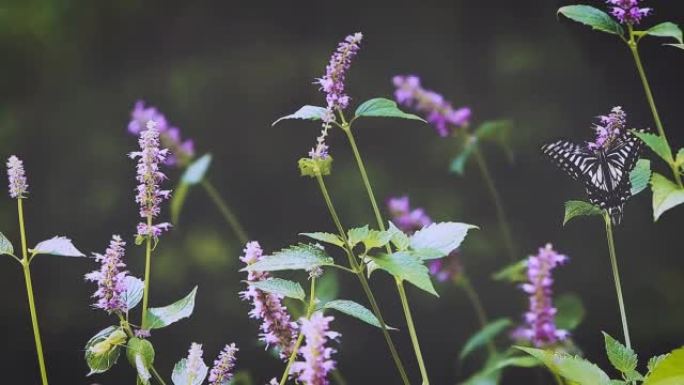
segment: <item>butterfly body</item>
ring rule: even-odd
[[[543,153],[551,158],[554,163],[576,180],[583,184],[591,203],[608,211],[615,225],[621,222],[624,204],[631,195],[631,185],[629,174],[633,170],[640,155],[642,147],[640,140],[630,132],[625,132],[605,143],[601,146],[579,145],[566,140],[559,140],[542,146]]]

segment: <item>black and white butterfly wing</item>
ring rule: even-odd
[[[560,140],[544,145],[542,148],[543,153],[548,156],[556,165],[570,175],[574,179],[586,184],[587,179],[586,175],[591,173],[590,180],[597,173],[599,165],[597,156],[594,152],[587,149],[586,146],[581,146],[566,140]],[[597,184],[602,181],[597,180]]]

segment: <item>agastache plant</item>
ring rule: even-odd
[[[239,350],[233,342],[232,344],[226,345],[214,362],[214,364],[209,373],[208,382],[209,380],[209,385],[228,385],[232,380],[234,375],[233,371],[236,363],[236,355]]]
[[[308,319],[301,319],[301,331],[304,336],[306,344],[300,348],[300,353],[303,360],[295,362],[291,368],[292,373],[296,375],[297,381],[305,385],[329,385],[328,374],[337,366],[332,356],[336,351],[332,347],[326,346],[330,341],[339,339],[340,334],[329,329],[329,323],[335,319],[331,316],[325,316],[320,312],[316,312]]]
[[[119,235],[113,235],[108,248],[104,254],[94,254],[95,260],[101,264],[101,268],[85,275],[85,280],[97,283],[98,288],[92,296],[98,300],[93,306],[106,311],[111,314],[117,312],[124,313],[128,311],[128,306],[126,302],[125,294],[127,290],[127,281],[128,271],[125,270],[126,265],[123,261],[125,250],[125,243]]]

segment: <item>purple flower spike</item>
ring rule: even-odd
[[[595,124],[594,129],[596,133],[596,138],[594,142],[590,142],[587,144],[589,149],[595,150],[608,147],[616,138],[620,136],[625,129],[626,121],[626,114],[619,105],[612,108],[608,116],[599,116],[600,124]]]
[[[360,48],[360,44],[363,37],[362,33],[356,33],[346,37],[344,41],[339,44],[336,51],[334,52],[326,69],[326,74],[316,82],[321,86],[321,88],[326,94],[327,105],[330,110],[344,110],[348,105],[350,100],[349,96],[345,94],[345,81],[346,73],[350,67],[352,59],[357,53]]]
[[[8,169],[9,191],[9,195],[13,198],[21,199],[24,198],[28,191],[28,186],[22,161],[16,156],[13,155],[8,158],[6,165]]]
[[[262,320],[260,339],[265,343],[267,348],[272,345],[277,347],[280,358],[284,360],[288,358],[292,352],[297,334],[297,324],[292,321],[286,307],[282,305],[282,296],[262,291],[250,285],[251,282],[258,282],[270,278],[270,274],[266,272],[250,271],[247,278],[248,288],[240,293],[242,300],[253,302],[253,307],[249,314],[250,318]],[[243,255],[239,259],[249,266],[263,258],[263,252],[258,242],[253,241],[246,244]]]
[[[114,312],[126,312],[128,309],[122,294],[127,290],[125,279],[128,273],[125,269],[126,265],[122,260],[125,253],[125,241],[124,243],[119,235],[113,235],[109,246],[104,255],[98,254],[94,254],[96,261],[101,263],[101,268],[85,275],[87,281],[97,282],[98,288],[93,297],[99,299],[93,306],[104,310],[111,314]]]
[[[239,350],[234,343],[225,346],[223,350],[214,362],[214,365],[210,371],[208,380],[210,385],[227,385],[233,377],[232,371],[235,365],[236,358],[236,354]]]
[[[535,256],[529,256],[527,263],[527,274],[529,282],[522,285],[522,290],[529,295],[529,310],[524,317],[524,325],[515,330],[512,335],[515,339],[532,343],[535,347],[545,347],[566,339],[570,335],[568,331],[556,328],[555,317],[557,311],[552,302],[552,287],[553,283],[552,270],[568,261],[568,257],[557,253],[549,243],[544,247],[539,249],[539,253]]]
[[[337,351],[330,347],[326,347],[326,343],[330,340],[337,340],[341,334],[334,331],[329,330],[329,323],[335,319],[331,316],[324,316],[322,312],[316,312],[309,319],[301,318],[301,331],[305,338],[306,344],[300,348],[300,354],[304,361],[297,361],[293,363],[291,370],[291,374],[296,375],[298,381],[305,385],[328,385],[329,381],[327,377],[329,373],[336,367],[336,363],[331,356]]]
[[[415,109],[424,113],[428,122],[434,126],[440,136],[447,137],[457,130],[468,126],[471,115],[471,110],[467,107],[456,109],[441,95],[433,91],[424,89],[421,85],[420,80],[416,75],[398,76],[393,77],[393,84],[396,86],[395,97],[398,103]]]
[[[632,25],[639,24],[642,18],[649,15],[652,11],[652,8],[639,8],[639,0],[608,0],[606,1],[611,7],[611,14],[621,22],[619,23]]]

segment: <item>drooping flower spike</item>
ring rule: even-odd
[[[233,369],[235,365],[236,358],[236,354],[239,350],[233,342],[232,344],[226,345],[214,362],[214,364],[209,373],[208,381],[210,385],[228,385],[233,377]]]
[[[614,16],[623,24],[627,24],[632,25],[639,24],[642,18],[652,13],[652,8],[639,7],[639,0],[605,0],[610,5],[611,13]]]
[[[294,362],[291,369],[291,373],[296,376],[297,380],[305,385],[329,385],[328,374],[336,368],[336,363],[331,357],[337,350],[325,345],[331,340],[336,340],[340,337],[339,333],[330,330],[329,323],[335,319],[331,316],[326,316],[321,312],[316,312],[309,319],[303,318],[300,320],[301,324],[301,330],[305,339],[305,345],[300,348],[300,354],[303,360]]]
[[[28,191],[28,186],[22,161],[14,155],[13,155],[8,158],[7,165],[9,194],[11,198],[15,198],[19,199],[24,198]]]
[[[128,309],[123,295],[127,289],[126,284],[126,278],[129,272],[125,271],[126,264],[122,261],[125,253],[125,242],[117,235],[113,235],[109,245],[104,255],[100,254],[94,254],[96,261],[101,263],[101,268],[85,275],[85,280],[97,283],[98,288],[92,296],[98,300],[93,306],[104,310],[111,314],[115,312],[125,313]]]
[[[287,359],[292,352],[297,335],[297,324],[292,321],[287,309],[282,303],[283,297],[277,294],[267,293],[252,286],[248,283],[258,282],[270,278],[270,274],[266,272],[250,271],[247,278],[248,288],[239,294],[243,300],[252,302],[253,307],[249,314],[250,318],[261,320],[261,327],[260,340],[264,342],[267,348],[271,346],[277,347],[280,359]],[[247,243],[240,260],[247,265],[255,263],[263,258],[263,252],[258,242],[253,241]]]

